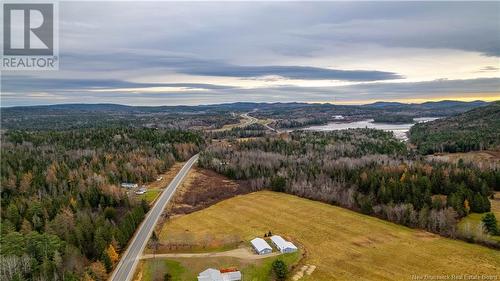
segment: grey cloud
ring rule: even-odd
[[[210,76],[252,78],[256,78],[266,76],[279,76],[292,79],[319,80],[372,81],[382,80],[401,79],[405,77],[393,72],[370,70],[346,70],[325,68],[306,66],[279,66],[275,65],[253,66],[229,64],[219,60],[209,60],[192,57],[171,55],[157,55],[143,54],[131,52],[127,53],[123,52],[118,52],[113,54],[76,54],[72,53],[64,54],[65,61],[61,62],[66,69],[80,68],[84,67],[88,71],[92,70],[105,71],[121,70],[132,68],[138,69],[143,68],[154,68],[158,70],[169,70],[184,74]]]
[[[267,102],[355,102],[361,100],[384,100],[426,98],[438,96],[444,99],[459,96],[463,94],[480,92],[484,93],[499,94],[500,84],[500,78],[484,78],[480,79],[458,80],[442,80],[406,83],[366,83],[347,86],[325,87],[307,87],[287,86],[251,89],[234,88],[230,89],[212,89],[201,92],[191,91],[160,93],[101,92],[97,93],[86,90],[64,89],[53,91],[48,96],[21,92],[2,96],[2,106],[37,104],[51,104],[65,102],[76,103],[80,102],[103,103],[115,103],[135,105],[180,105],[211,104],[242,101]]]
[[[85,79],[68,79],[46,78],[36,78],[28,76],[8,75],[4,75],[2,78],[3,91],[8,92],[23,92],[27,91],[34,92],[61,91],[67,90],[82,91],[100,89],[148,88],[155,87],[180,87],[190,89],[208,89],[212,90],[229,89],[234,87],[202,83],[141,83],[117,80]]]
[[[342,70],[313,67],[299,66],[247,66],[225,65],[219,65],[215,67],[213,65],[205,66],[200,65],[193,67],[182,67],[178,70],[183,73],[198,75],[237,77],[258,77],[275,75],[293,79],[300,79],[319,80],[323,79],[353,81],[372,81],[381,80],[400,79],[404,77],[393,72],[358,70]]]

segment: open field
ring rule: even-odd
[[[485,214],[471,213],[460,221],[458,227],[459,232],[463,233],[465,232],[472,232],[476,237],[478,234],[484,239],[494,241],[500,243],[500,236],[487,236],[480,232],[481,227],[479,226],[484,215]],[[500,192],[496,192],[494,200],[490,200],[491,204],[491,210],[495,215],[497,219],[497,223],[500,227]],[[467,230],[468,227],[468,231]]]
[[[484,150],[486,151],[474,151],[463,153],[441,153],[427,156],[429,158],[453,163],[457,163],[461,159],[466,163],[470,162],[477,163],[500,163],[500,151]]]
[[[300,262],[318,266],[313,274],[300,280],[411,280],[413,275],[479,274],[500,275],[500,252],[489,248],[441,237],[427,232],[411,229],[334,206],[285,194],[263,191],[235,197],[218,203],[206,209],[173,219],[164,224],[160,237],[162,244],[181,240],[187,243],[202,243],[208,250],[211,246],[218,247],[226,241],[247,241],[256,236],[261,236],[269,230],[291,240],[305,250],[307,256]]]
[[[196,280],[198,273],[208,268],[221,268],[236,267],[242,272],[243,280],[255,281],[268,280],[272,262],[279,258],[289,264],[295,264],[300,258],[300,253],[299,252],[277,256],[268,257],[263,259],[255,260],[230,257],[192,258],[170,258],[166,259],[162,258],[150,259],[141,261],[134,279],[136,281],[145,281],[162,280],[164,274],[168,272],[174,277],[173,280],[192,281]]]
[[[210,170],[197,167],[193,167],[184,181],[179,188],[169,204],[166,211],[171,215],[183,214],[190,213],[194,211],[202,209],[224,199],[226,199],[238,194],[248,193],[249,189],[237,182],[215,172]]]

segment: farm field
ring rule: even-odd
[[[437,276],[457,274],[482,275],[500,275],[500,252],[481,246],[445,238],[423,231],[411,229],[334,206],[281,193],[262,191],[232,198],[218,203],[206,209],[183,216],[174,218],[164,224],[160,234],[161,243],[174,243],[183,239],[184,243],[202,244],[207,251],[212,247],[220,247],[227,241],[247,241],[270,230],[289,239],[305,251],[306,257],[299,263],[318,266],[311,276],[307,276],[300,280],[408,280],[416,276]]]

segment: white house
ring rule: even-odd
[[[289,253],[297,251],[298,249],[294,244],[288,241],[287,241],[280,236],[278,235],[273,235],[270,239],[279,251],[283,253]]]
[[[251,243],[256,252],[260,255],[267,254],[272,252],[272,248],[271,247],[264,239],[260,238],[254,238],[252,241],[251,239]]]
[[[123,182],[125,183],[121,183],[121,187],[129,189],[136,188],[138,187],[138,184],[134,183],[129,183]]]
[[[240,281],[241,279],[241,272],[239,271],[233,271],[221,273],[218,269],[209,268],[204,271],[198,274],[198,281]]]

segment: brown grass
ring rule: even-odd
[[[160,239],[165,243],[178,239],[190,243],[196,243],[209,237],[211,241],[223,242],[233,236],[240,237],[242,241],[247,241],[268,231],[286,236],[307,252],[304,263],[317,265],[313,274],[300,280],[411,280],[412,275],[428,276],[459,274],[500,275],[500,252],[486,247],[445,238],[424,231],[411,229],[334,206],[285,194],[263,191],[235,197],[218,203],[201,211],[172,219],[165,224],[160,234]]]
[[[171,215],[184,214],[203,209],[220,201],[234,196],[235,195],[249,192],[248,189],[241,185],[237,182],[229,179],[210,170],[194,167],[189,173],[187,177],[177,191],[167,209]]]

